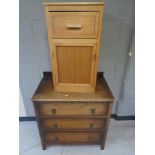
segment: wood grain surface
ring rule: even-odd
[[[69,101],[88,101],[103,102],[101,101],[113,102],[114,98],[110,89],[107,83],[102,75],[98,76],[97,80],[96,91],[93,93],[77,93],[79,92],[73,93],[65,93],[63,92],[59,93],[54,91],[52,79],[52,75],[50,74],[47,75],[49,76],[44,76],[39,85],[35,93],[32,98],[33,101],[64,101],[62,102]]]

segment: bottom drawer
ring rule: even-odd
[[[46,143],[54,143],[59,144],[64,143],[68,143],[72,144],[77,143],[100,143],[101,141],[102,136],[102,132],[48,132],[47,134],[46,132],[45,139]]]

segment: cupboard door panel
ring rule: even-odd
[[[51,54],[53,57],[54,66],[53,71],[55,74],[55,90],[61,92],[94,92],[95,88],[94,87],[94,75],[97,73],[94,73],[95,69],[96,59],[96,43],[89,43],[89,40],[84,42],[83,44],[81,40],[74,41],[66,40],[68,41],[59,40],[58,42],[52,43],[52,47]]]
[[[58,72],[58,79],[59,83],[85,84],[89,84],[91,79],[91,71],[92,65],[91,67],[92,62],[93,52],[93,47],[89,46],[57,46],[56,49],[57,60]]]

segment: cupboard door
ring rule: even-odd
[[[94,73],[95,69],[96,55],[96,43],[91,43],[91,41],[87,40],[73,40],[62,40],[58,39],[60,40],[54,41],[52,39],[52,48],[51,53],[53,61],[53,65],[54,82],[55,90],[59,92],[94,92],[95,88],[94,87]]]

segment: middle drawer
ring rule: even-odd
[[[44,116],[47,115],[79,115],[107,115],[109,106],[108,105],[110,104],[106,103],[102,103],[98,102],[97,103],[91,102],[59,102],[52,102],[48,103],[40,103],[38,109],[39,107],[39,113]]]
[[[105,127],[106,119],[102,119],[104,118],[100,119],[42,119],[41,122],[44,129],[103,129]]]

